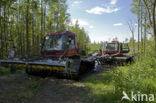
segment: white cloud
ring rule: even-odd
[[[80,19],[72,19],[71,22],[72,20],[72,25],[75,25],[76,21],[78,20],[78,24],[83,27],[87,27],[91,29],[95,28],[93,27],[95,26],[91,25],[86,21]]]
[[[133,25],[138,26],[138,24],[136,23]]]
[[[82,1],[74,1],[73,4],[78,4],[82,3]]]
[[[95,27],[91,25],[90,24],[89,28],[92,29]]]
[[[115,8],[108,6],[105,8],[103,8],[98,6],[89,10],[86,10],[87,13],[94,14],[98,14],[99,15],[105,13],[111,13],[119,11],[119,8]]]
[[[72,22],[75,26],[76,21],[78,20],[78,24],[81,26],[89,26],[88,22],[84,21],[84,20],[76,19],[72,19]]]
[[[117,2],[117,0],[111,0],[110,4],[115,5]]]
[[[116,26],[122,26],[124,24],[120,23],[117,23],[112,25]]]
[[[79,4],[83,3],[81,2],[83,1],[74,1],[71,6],[79,6]]]

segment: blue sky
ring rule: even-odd
[[[127,22],[131,20],[135,20],[137,16],[131,13],[131,9],[132,7],[130,5],[132,1],[133,0],[69,0],[67,1],[68,5],[68,11],[71,15],[71,20],[73,25],[78,18],[79,24],[80,26],[85,28],[85,29],[88,33],[92,42],[94,41],[98,42],[103,41],[109,41],[116,37],[120,40],[118,41],[124,41],[126,37],[127,38],[130,38],[131,34],[129,30]],[[137,28],[136,29],[137,31]]]

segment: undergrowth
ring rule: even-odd
[[[123,96],[122,92],[124,91],[129,95],[127,96],[131,96],[132,91],[137,94],[137,93],[144,94],[148,94],[146,95],[153,94],[155,95],[156,93],[156,60],[155,52],[151,50],[150,50],[145,54],[140,55],[140,59],[139,57],[133,64],[126,66],[121,67],[117,67],[117,70],[114,71],[113,82],[113,83],[115,87],[115,92],[121,95],[119,96],[121,97]],[[148,102],[150,101],[145,101],[146,98],[144,98],[143,102]],[[154,101],[155,103],[156,101],[156,100]],[[128,102],[127,100],[126,102]],[[131,100],[131,97],[130,98]]]

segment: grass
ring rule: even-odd
[[[40,89],[42,82],[41,83],[40,79],[36,80],[29,80],[27,81],[29,82],[25,83],[22,84],[20,80],[15,81],[16,83],[15,82],[16,86],[15,87],[9,88],[9,90],[7,94],[5,94],[5,98],[9,98],[7,99],[11,100],[15,102],[18,102],[19,103],[19,101],[29,100],[32,99],[33,96],[40,91]]]
[[[32,98],[36,93],[40,91],[41,83],[42,85],[42,81],[39,76],[39,78],[34,78],[32,79],[31,77],[27,78],[23,78],[23,77],[19,79],[15,78],[15,79],[13,78],[10,82],[10,76],[12,73],[10,72],[10,68],[0,67],[0,76],[4,76],[9,79],[6,80],[8,81],[12,84],[10,86],[6,86],[5,89],[7,89],[5,93],[2,93],[4,94],[0,96],[3,98],[6,98],[15,102],[18,102],[19,103],[19,101],[28,100]],[[17,76],[16,74],[22,74],[23,73],[23,69],[16,68],[16,72],[12,74],[14,74],[16,75],[11,75],[13,76]]]
[[[0,68],[0,76],[9,75],[11,74],[10,69],[11,68],[1,67]],[[23,72],[23,69],[19,68],[16,68],[14,72],[14,73],[19,74]]]
[[[140,58],[135,61],[136,62],[132,64],[127,66],[119,67],[117,69],[114,74],[114,83],[116,92],[120,93],[121,95],[122,91],[127,91],[125,92],[129,95],[131,95],[131,91],[135,92],[139,92],[143,94],[155,94],[156,92],[156,74],[156,59],[155,52],[152,47],[145,47],[149,49],[146,52],[146,54],[140,54]],[[153,102],[151,103],[156,103],[156,100]],[[147,102],[143,101],[145,102],[143,103],[148,103],[148,100]]]
[[[91,54],[95,51],[99,51],[101,46],[101,44],[91,44],[89,49],[88,54]]]
[[[10,69],[8,68],[0,67],[0,76],[5,75],[9,75],[10,73]]]
[[[90,94],[88,95],[91,102],[92,101],[94,103],[115,103],[120,99],[118,95],[115,92],[113,81],[113,71],[109,71],[107,72],[102,73],[95,75],[91,76],[84,80],[84,84],[86,88],[90,91]]]
[[[123,96],[122,92],[125,91],[129,95],[131,95],[131,91],[138,92],[145,94],[151,94],[156,93],[156,82],[155,84],[156,78],[156,59],[155,55],[153,51],[150,51],[148,54],[140,56],[140,59],[136,60],[135,63],[124,66],[116,67],[116,70],[112,71],[108,71],[103,73],[100,73],[96,75],[91,76],[84,80],[85,87],[89,90],[90,90],[89,99],[94,103],[110,103],[131,102],[129,101],[123,100],[125,101],[121,101],[122,96]],[[152,102],[155,103],[156,103],[156,101]],[[147,102],[143,101],[146,103],[149,103]]]
[[[20,92],[18,96],[20,97],[18,98],[27,98],[25,99],[30,98],[35,94],[33,93],[35,93],[39,91],[40,89],[40,85],[42,84],[38,81],[32,81],[24,88],[23,92]]]

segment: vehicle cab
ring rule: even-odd
[[[114,41],[110,42],[105,42],[102,48],[102,55],[121,55],[123,53],[128,53],[129,52],[129,48],[127,43],[121,43],[118,41]]]
[[[65,57],[69,57],[75,55],[77,55],[77,48],[76,37],[74,33],[67,31],[65,32],[60,32],[52,33],[48,33],[44,38],[41,49],[41,55],[44,57],[54,57],[58,58],[64,55]]]

